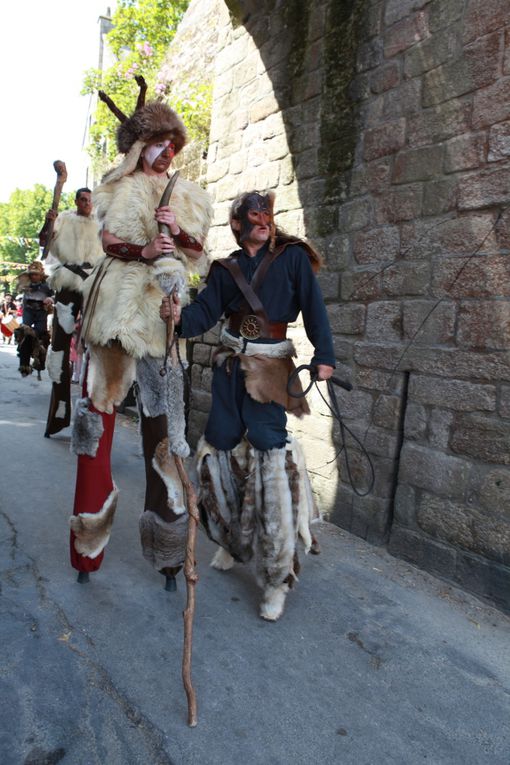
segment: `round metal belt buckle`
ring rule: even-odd
[[[261,327],[260,323],[258,319],[255,315],[248,315],[243,318],[240,327],[240,335],[246,339],[251,340],[258,339],[261,335]]]

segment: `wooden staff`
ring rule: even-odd
[[[184,628],[184,637],[182,667],[182,677],[188,704],[188,725],[193,728],[198,724],[196,695],[192,684],[191,673],[193,623],[195,607],[195,586],[198,580],[198,576],[195,569],[195,555],[196,537],[199,520],[196,492],[186,472],[183,460],[180,456],[173,454],[178,473],[183,487],[188,515],[188,526],[184,567],[184,574],[186,581],[187,600],[186,607],[183,612]],[[176,351],[172,348],[175,328],[173,318],[172,311],[167,321],[167,344],[165,360],[171,353],[174,363],[178,361]],[[170,179],[159,203],[159,207],[167,205],[179,174],[177,170]],[[172,236],[168,225],[159,223],[158,228],[161,233]],[[171,305],[173,297],[169,295]]]
[[[67,172],[65,162],[58,160],[53,163],[53,166],[57,174],[57,178],[54,189],[51,210],[58,213],[58,207],[63,186],[67,179]],[[42,261],[46,258],[48,254],[53,234],[54,226],[54,220],[50,220],[47,231],[46,240],[41,257]]]

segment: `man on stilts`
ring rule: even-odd
[[[319,381],[327,379],[333,374],[335,359],[329,322],[320,289],[314,273],[320,267],[320,256],[307,242],[286,235],[273,225],[274,196],[253,192],[244,193],[232,205],[229,223],[240,248],[227,259],[213,261],[206,287],[192,304],[182,309],[178,300],[163,299],[161,317],[173,316],[182,337],[194,337],[207,331],[224,315],[228,321],[215,354],[212,388],[212,405],[204,435],[197,452],[202,518],[210,537],[221,546],[210,565],[225,570],[233,566],[235,561],[247,562],[254,556],[263,593],[260,616],[274,622],[282,614],[286,595],[298,574],[297,541],[301,538],[307,551],[313,546],[309,525],[315,509],[304,459],[298,443],[286,431],[286,410],[300,416],[310,412],[304,399],[291,396],[287,391],[289,376],[293,370],[294,346],[286,337],[287,323],[295,321],[301,311],[306,332],[315,350],[312,363],[316,368]]]
[[[92,214],[91,190],[85,187],[77,190],[75,198],[76,211],[66,211],[58,215],[52,208],[48,211],[44,225],[39,234],[40,246],[49,248],[49,257],[46,262],[49,272],[48,282],[55,293],[55,301],[51,343],[47,353],[46,366],[52,385],[45,437],[49,437],[70,425],[71,416],[70,375],[70,351],[71,341],[82,306],[82,283],[89,275],[93,266],[103,257],[98,225]],[[53,226],[53,235],[48,243],[48,232]]]
[[[160,101],[145,103],[146,84],[139,77],[140,94],[135,112],[127,118],[103,92],[100,96],[121,121],[117,135],[118,150],[125,155],[120,165],[108,173],[92,196],[101,227],[105,257],[84,284],[85,301],[82,335],[87,347],[88,360],[82,398],[77,404],[71,445],[79,456],[74,511],[71,521],[71,563],[79,573],[79,581],[87,581],[89,573],[99,569],[110,534],[118,493],[110,472],[110,456],[116,407],[123,401],[133,381],[137,380],[146,476],[146,493],[140,528],[143,556],[166,577],[167,589],[175,588],[175,576],[184,562],[187,521],[182,488],[171,451],[184,458],[190,452],[184,437],[183,370],[167,368],[164,374],[167,345],[166,324],[160,320],[159,309],[166,290],[176,289],[183,300],[187,299],[188,269],[196,270],[204,255],[203,248],[212,213],[209,197],[197,184],[178,178],[169,204],[160,206],[160,199],[168,181],[168,170],[174,156],[183,148],[187,136],[180,116]],[[160,223],[170,227],[171,236],[157,232]]]

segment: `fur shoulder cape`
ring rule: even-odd
[[[48,281],[51,287],[57,292],[63,289],[69,289],[80,292],[83,281],[80,276],[65,268],[64,264],[81,266],[84,262],[94,266],[103,258],[103,253],[97,219],[93,216],[82,216],[73,211],[66,211],[58,215],[55,226],[55,233],[50,248],[51,259],[48,263],[50,272]]]
[[[78,215],[72,211],[65,211],[56,218],[55,233],[50,246],[50,253],[62,263],[80,265],[85,262],[95,265],[103,255],[99,232],[98,222],[95,217]]]
[[[126,352],[135,358],[165,356],[166,327],[159,317],[159,308],[164,293],[157,278],[168,277],[178,281],[185,286],[180,298],[187,302],[187,270],[198,270],[199,262],[189,261],[183,253],[176,249],[174,257],[159,258],[154,265],[136,262],[127,262],[116,259],[107,259],[107,267],[101,281],[93,314],[86,319],[88,343],[105,346],[115,339],[119,341]],[[153,239],[158,233],[157,223],[154,218],[154,210],[158,205],[168,179],[157,176],[148,176],[138,171],[115,182],[104,183],[94,191],[93,199],[101,225],[112,234],[127,242],[144,245]],[[195,183],[178,178],[169,204],[176,214],[178,226],[204,243],[212,216],[212,207],[207,193]],[[87,297],[96,274],[95,271],[84,284],[84,291]]]
[[[146,245],[159,233],[154,214],[168,181],[167,177],[150,176],[138,171],[115,182],[102,183],[93,193],[94,204],[102,227],[122,240],[139,245]],[[189,234],[204,242],[212,219],[212,206],[208,194],[196,184],[179,177],[176,183],[169,203],[176,216],[178,225]],[[177,249],[174,256],[185,263],[187,267],[193,270],[197,270],[197,262],[192,260],[189,265],[184,254]],[[131,209],[138,212],[134,215],[130,214]]]

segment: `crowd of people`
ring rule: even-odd
[[[234,201],[228,218],[236,248],[228,258],[212,261],[203,291],[189,304],[189,271],[207,271],[206,239],[213,212],[209,196],[200,186],[169,173],[172,161],[186,143],[186,130],[179,116],[161,101],[145,103],[145,83],[139,78],[140,96],[133,115],[126,117],[103,92],[100,96],[121,121],[116,139],[123,160],[107,174],[95,192],[83,187],[76,192],[76,210],[59,215],[49,210],[39,238],[49,248],[48,279],[41,261],[32,262],[25,274],[18,350],[22,375],[44,368],[44,355],[53,387],[45,436],[49,437],[71,423],[70,382],[76,380],[83,355],[81,398],[74,402],[71,445],[79,460],[70,537],[71,562],[83,584],[100,568],[112,528],[119,494],[111,473],[110,460],[116,411],[134,385],[137,392],[146,478],[145,497],[139,523],[142,554],[165,578],[166,589],[172,590],[184,561],[188,521],[185,498],[175,459],[188,458],[183,392],[185,373],[176,350],[179,337],[190,339],[225,321],[213,362],[212,407],[196,457],[201,518],[208,535],[220,546],[210,565],[223,570],[254,559],[263,593],[260,616],[272,622],[281,616],[288,591],[297,580],[299,539],[307,551],[319,552],[309,528],[316,509],[301,447],[287,430],[287,412],[302,416],[310,411],[298,388],[288,389],[295,351],[286,326],[301,314],[314,353],[311,362],[320,381],[332,376],[335,358],[329,321],[316,277],[322,258],[308,242],[280,231],[274,220],[274,195],[249,189]],[[6,294],[3,314],[20,319],[19,306]],[[48,313],[53,313],[51,344],[47,327]],[[37,343],[45,352],[35,360]]]

